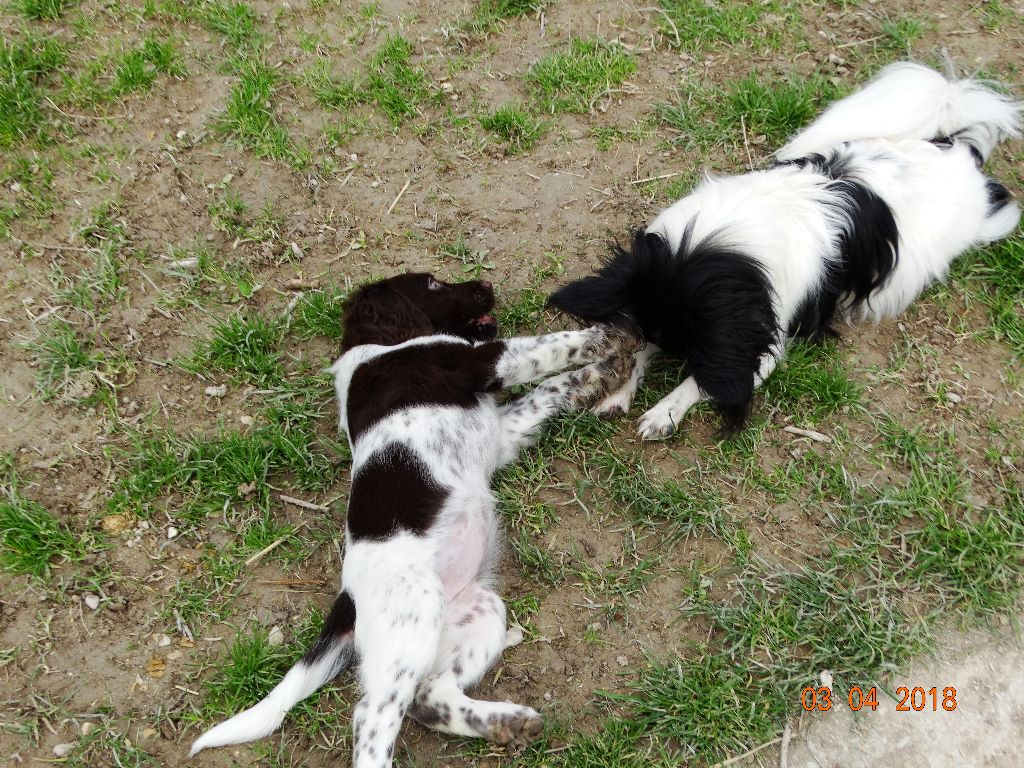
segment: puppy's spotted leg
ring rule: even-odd
[[[440,579],[434,571],[416,568],[397,574],[380,574],[366,591],[356,595],[358,621],[355,626],[355,638],[363,696],[353,710],[353,768],[390,768],[394,746],[402,721],[414,699],[417,687],[430,670],[436,656],[444,625],[444,592]]]
[[[645,372],[653,356],[657,353],[658,349],[655,345],[649,343],[638,352],[634,359],[634,365],[629,380],[620,388],[603,399],[591,410],[602,418],[611,419],[625,414],[629,409],[637,390],[643,381]]]
[[[640,343],[633,334],[606,326],[595,326],[584,330],[559,332],[533,337],[518,337],[494,343],[503,345],[503,350],[495,365],[495,375],[500,387],[531,382],[567,368],[595,362],[614,354],[635,351]]]
[[[468,697],[464,691],[478,682],[498,658],[511,639],[506,629],[504,604],[494,592],[475,583],[462,592],[449,607],[444,635],[432,674],[420,687],[410,714],[423,725],[451,734],[484,738],[496,744],[524,746],[539,737],[543,730],[543,719],[534,709],[509,702],[480,701]]]
[[[561,411],[588,408],[618,386],[627,378],[632,362],[632,354],[622,353],[575,371],[566,372],[545,380],[526,396],[503,407],[500,411],[499,467],[516,459],[520,449],[531,444],[544,422]]]

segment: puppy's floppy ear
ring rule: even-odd
[[[432,334],[434,330],[429,317],[400,292],[384,281],[363,286],[346,302],[343,317],[343,335],[342,352],[362,344],[394,345],[419,336]]]

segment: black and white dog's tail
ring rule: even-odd
[[[189,753],[189,758],[206,748],[248,742],[268,735],[278,728],[288,711],[297,703],[310,695],[350,665],[354,656],[355,605],[348,593],[342,591],[336,599],[317,640],[300,661],[292,667],[279,684],[259,703],[204,733],[194,742]]]
[[[887,66],[863,88],[831,105],[819,118],[798,134],[775,154],[779,161],[795,160],[828,150],[844,142],[866,139],[916,139],[920,140],[953,139],[968,143],[983,162],[1002,139],[1021,136],[1021,104],[975,79],[953,80],[921,64],[902,62]]]

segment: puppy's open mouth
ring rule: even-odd
[[[472,324],[479,327],[489,327],[496,326],[497,322],[495,318],[489,314],[485,314],[471,321]]]

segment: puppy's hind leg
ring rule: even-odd
[[[444,624],[444,592],[440,579],[432,569],[408,568],[397,574],[391,574],[373,580],[371,588],[356,597],[359,620],[356,625],[356,650],[360,660],[360,677],[363,693],[353,712],[353,768],[391,768],[394,745],[403,719],[413,701],[416,690],[433,665]]]
[[[521,632],[506,631],[505,606],[496,593],[478,584],[472,584],[453,600],[447,611],[447,622],[439,652],[430,676],[421,684],[409,714],[421,724],[451,734],[484,738],[493,743],[505,745],[525,746],[540,736],[543,731],[543,719],[534,709],[509,702],[482,701],[470,698],[464,691],[476,684],[496,661],[505,648],[521,640]]]

